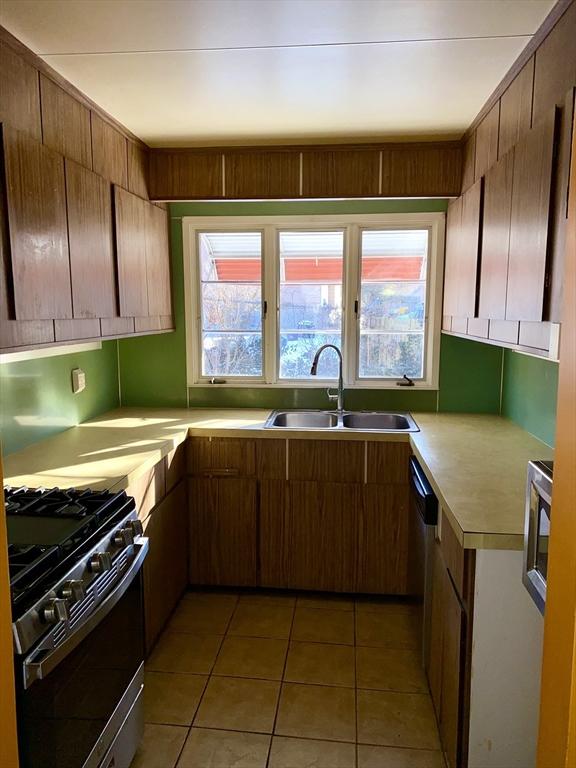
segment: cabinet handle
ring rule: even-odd
[[[238,476],[239,472],[238,468],[221,468],[217,469],[207,469],[202,472],[204,477],[219,477]]]

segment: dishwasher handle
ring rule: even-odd
[[[435,494],[420,465],[416,458],[412,456],[409,460],[410,481],[411,493],[415,500],[416,504],[425,524],[433,526],[437,525],[438,515],[438,501]]]

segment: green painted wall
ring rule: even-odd
[[[439,404],[439,411],[489,413],[498,413],[500,408],[501,372],[502,366],[502,348],[449,335],[442,335],[441,348]]]
[[[0,418],[3,452],[10,453],[51,435],[64,430],[119,405],[118,387],[117,344],[114,340],[102,343],[102,349],[0,365]],[[85,391],[74,396],[71,384],[71,370],[77,367],[82,368],[86,372],[87,385]]]
[[[502,398],[502,415],[511,419],[523,428],[553,447],[555,438],[558,375],[558,364],[553,362],[517,353],[511,350],[504,350]]]

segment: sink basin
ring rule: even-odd
[[[338,417],[336,413],[320,411],[282,411],[278,412],[274,412],[266,422],[266,427],[273,427],[299,429],[321,429],[336,428],[338,425]]]
[[[335,412],[316,410],[293,411],[276,411],[272,413],[265,424],[265,428],[304,429],[332,429],[336,430],[353,429],[364,431],[410,432],[420,431],[410,414],[403,414],[387,412],[359,412],[345,411],[342,415]]]
[[[398,431],[415,431],[417,428],[412,418],[408,415],[384,412],[348,412],[343,415],[342,420],[342,427],[352,429]]]

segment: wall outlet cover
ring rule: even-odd
[[[80,368],[72,369],[72,385],[73,393],[77,394],[81,392],[85,389],[86,385],[86,375],[84,371]]]

